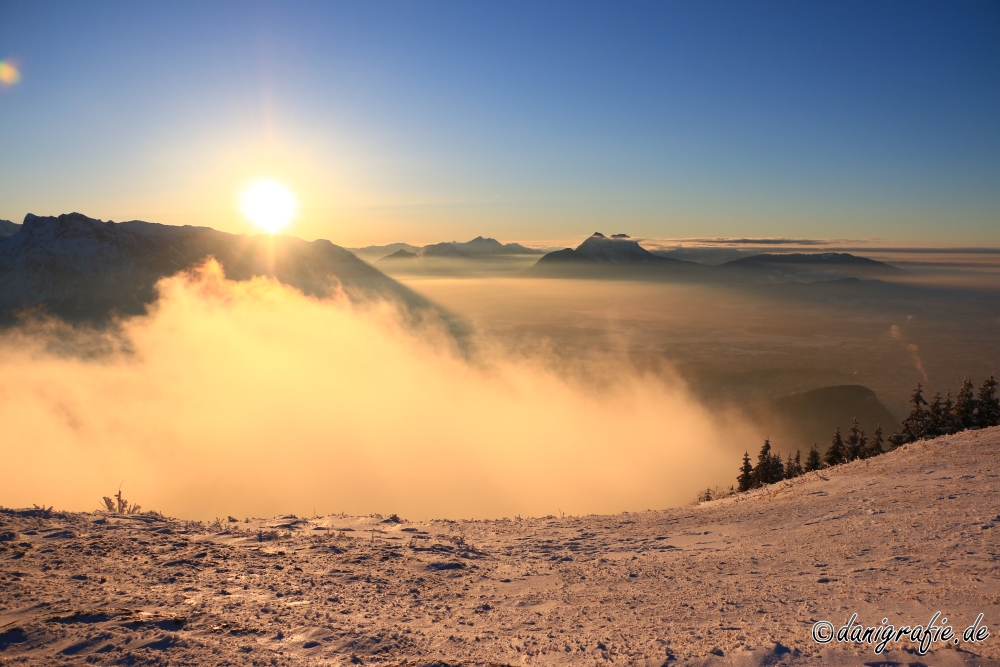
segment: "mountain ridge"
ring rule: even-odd
[[[351,298],[358,299],[376,295],[401,301],[409,307],[421,308],[432,306],[427,300],[328,240],[307,241],[289,236],[252,236],[232,234],[205,227],[167,225],[138,221],[116,223],[87,217],[79,212],[54,216],[27,215],[17,233],[0,239],[0,323],[12,323],[20,311],[39,309],[72,322],[105,323],[116,315],[140,315],[157,297],[155,287],[157,280],[197,265],[211,256],[218,260],[228,279],[242,280],[269,275],[312,296],[330,296],[340,285]]]
[[[596,232],[575,248],[567,248],[549,253],[540,258],[526,274],[541,277],[639,279],[679,279],[712,282],[730,282],[734,279],[761,284],[792,282],[814,283],[826,280],[855,279],[869,279],[904,274],[901,269],[875,260],[846,253],[791,253],[787,255],[764,253],[734,260],[715,266],[666,256],[646,250],[636,241],[623,234],[616,234],[609,238],[600,232]]]
[[[466,242],[451,241],[419,246],[403,243],[395,243],[382,246],[368,246],[360,248],[346,248],[366,261],[379,261],[397,253],[402,250],[420,257],[451,258],[471,258],[502,255],[543,255],[545,251],[525,246],[518,243],[502,243],[491,237],[479,236]]]
[[[21,225],[8,220],[0,219],[0,239],[17,233],[20,229]]]

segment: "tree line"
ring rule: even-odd
[[[902,422],[900,430],[890,435],[886,443],[880,424],[871,436],[866,435],[855,417],[845,438],[837,425],[830,446],[822,456],[817,445],[813,445],[803,463],[799,449],[793,457],[790,452],[784,461],[779,453],[772,453],[770,442],[766,438],[758,455],[756,465],[752,465],[749,453],[745,452],[737,481],[737,491],[745,491],[824,468],[876,456],[907,443],[957,433],[961,431],[1000,425],[1000,399],[997,395],[998,381],[991,375],[976,392],[971,379],[966,377],[960,390],[953,400],[950,390],[944,398],[938,392],[930,403],[924,398],[922,385],[918,383],[911,397],[912,411]]]

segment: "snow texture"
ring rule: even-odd
[[[409,522],[395,518],[334,516],[222,522],[208,525],[147,515],[70,514],[41,509],[0,511],[0,664],[41,664],[68,662],[103,664],[659,665],[1000,665],[999,476],[1000,427],[910,444],[883,456],[809,474],[746,494],[684,508],[619,515],[478,521]],[[983,643],[940,646],[921,656],[905,642],[876,657],[870,646],[816,645],[809,634],[814,621],[827,619],[839,627],[856,611],[862,623],[924,624],[939,610],[959,632],[981,612],[993,635]]]

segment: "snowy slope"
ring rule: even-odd
[[[0,521],[0,661],[42,665],[59,660],[105,664],[189,663],[193,664],[572,665],[1000,665],[1000,539],[1000,427],[911,444],[883,456],[807,475],[745,495],[683,508],[620,515],[488,521],[397,522],[379,517],[284,518],[207,525],[146,515],[137,517],[2,510]],[[856,611],[863,623],[923,624],[940,610],[960,632],[982,611],[993,635],[982,644],[947,645],[920,657],[911,644],[893,645],[880,657],[867,646],[816,645],[809,634],[815,621],[828,620],[840,627]]]

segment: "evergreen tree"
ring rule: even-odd
[[[944,412],[944,401],[938,391],[928,407],[926,425],[924,437],[929,438],[937,437],[946,433],[946,420]]]
[[[957,396],[953,412],[956,420],[960,422],[963,429],[967,429],[977,425],[976,416],[977,402],[974,395],[974,387],[971,379],[966,377]]]
[[[785,479],[785,467],[779,454],[776,454],[771,456],[771,477],[772,483]]]
[[[830,446],[824,457],[826,465],[831,466],[837,465],[846,461],[846,454],[845,447],[840,430],[838,425]]]
[[[974,387],[970,378],[966,377],[954,401],[949,390],[943,400],[939,392],[930,404],[922,397],[923,387],[918,383],[911,397],[912,410],[901,425],[901,430],[888,437],[889,449],[921,439],[956,433],[968,428],[1000,426],[1000,402],[997,379],[991,374],[974,397]],[[867,437],[854,417],[846,442],[837,426],[830,447],[822,457],[815,442],[803,467],[799,449],[793,458],[790,452],[783,463],[780,455],[772,453],[769,439],[765,439],[755,467],[751,465],[749,453],[745,452],[738,480],[739,492],[795,477],[810,472],[858,459],[867,459],[884,453],[883,432],[880,423],[871,438]]]
[[[770,482],[770,446],[769,439],[766,439],[758,455],[758,459],[757,464],[754,468],[754,473],[753,487],[759,487]]]
[[[906,443],[909,442],[907,434],[903,431],[897,431],[890,435],[888,439],[890,451],[897,448]]]
[[[948,391],[943,405],[942,420],[942,425],[941,429],[944,434],[954,434],[960,432],[965,428],[962,421],[957,415],[955,409],[955,403],[952,398],[950,391]]]
[[[748,491],[750,489],[754,487],[754,471],[750,462],[750,458],[748,452],[745,452],[743,463],[740,474],[737,479],[738,483],[738,490],[742,492]]]
[[[780,481],[783,477],[784,468],[779,455],[771,454],[771,446],[768,438],[765,441],[758,456],[758,462],[754,469],[754,486],[757,487]]]
[[[903,421],[901,431],[893,434],[890,440],[895,446],[919,440],[927,436],[928,426],[928,413],[924,406],[928,405],[922,394],[922,386],[919,382],[911,397],[913,408],[909,416]]]
[[[796,476],[795,472],[794,461],[790,452],[787,456],[786,461],[784,467],[784,479],[790,479]]]
[[[992,374],[983,384],[979,391],[977,399],[977,405],[976,420],[979,427],[984,428],[1000,425],[1000,398],[997,397],[997,392],[998,382]]]
[[[883,434],[880,424],[879,423],[872,437],[868,439],[864,447],[863,458],[870,458],[882,454]]]
[[[809,452],[806,463],[804,467],[804,472],[810,472],[818,470],[822,468],[823,464],[817,445],[815,442]]]
[[[845,457],[845,462],[861,458],[865,440],[864,434],[859,425],[857,418],[855,417],[852,422],[851,428],[847,439],[844,446]]]

